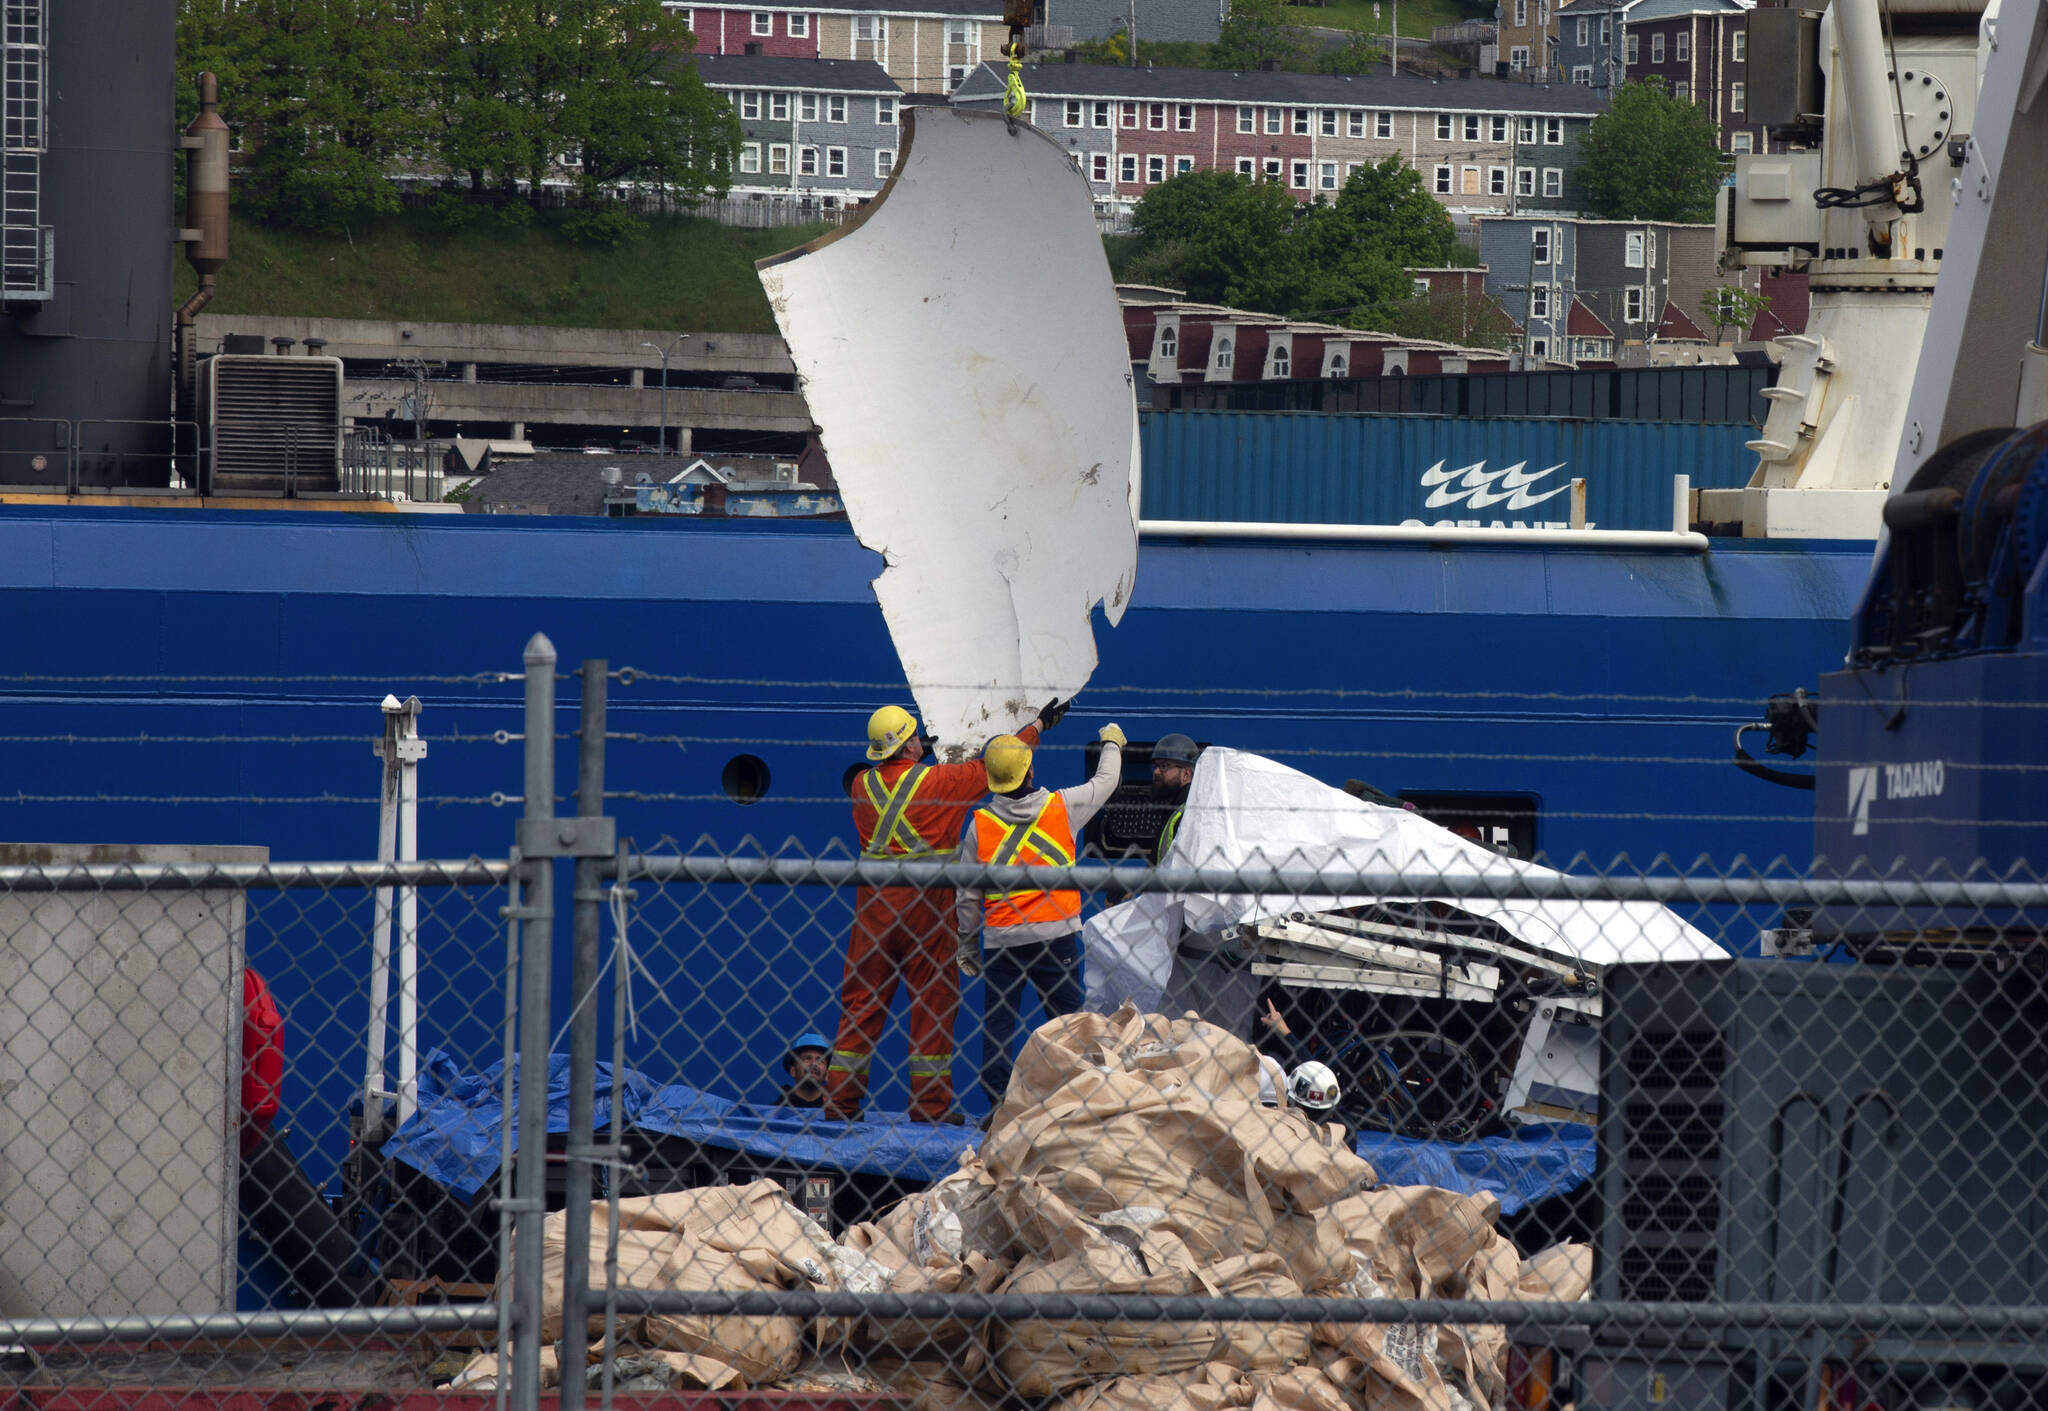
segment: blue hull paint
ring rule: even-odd
[[[907,699],[869,582],[881,565],[843,526],[10,508],[0,515],[0,734],[13,740],[0,800],[0,839],[263,844],[279,859],[358,857],[374,853],[377,703],[387,689],[426,701],[421,850],[429,856],[504,855],[521,791],[519,746],[490,738],[520,728],[518,683],[431,680],[515,669],[526,638],[546,631],[570,668],[586,655],[674,678],[614,686],[611,730],[661,738],[613,744],[608,775],[623,836],[820,849],[847,838],[841,770],[858,758],[865,716],[880,700]],[[1461,549],[1146,540],[1134,601],[1120,628],[1097,631],[1103,663],[1071,720],[1041,753],[1041,777],[1077,780],[1093,725],[1114,717],[1137,739],[1175,730],[1273,755],[1331,782],[1363,777],[1384,789],[1534,794],[1541,848],[1554,858],[1807,858],[1813,797],[1760,784],[1729,766],[1731,732],[1767,694],[1837,666],[1869,560],[1867,545],[1724,545],[1707,557],[1531,548]],[[781,1035],[830,1024],[850,899],[819,892],[756,899],[769,924],[751,931],[730,896],[685,895],[644,893],[642,944],[674,1010],[643,994],[649,1028],[628,1060],[661,1080],[766,1098]],[[317,1040],[329,1056],[360,1051],[367,902],[259,900],[252,955],[286,1000],[336,1012]],[[426,1039],[471,1067],[496,1059],[500,956],[490,902],[427,907]],[[286,1098],[324,1159],[340,1155],[336,1118],[354,1088],[354,1058],[331,1071],[296,1063]],[[721,771],[739,753],[758,755],[772,772],[767,799],[745,807],[722,795]],[[901,1106],[899,1038],[877,1060],[878,1103]],[[959,1073],[967,1093],[978,1051],[965,1023]],[[561,683],[562,731],[573,730],[574,680]],[[557,777],[570,790],[574,743],[563,742]],[[566,955],[554,990],[565,1017]]]

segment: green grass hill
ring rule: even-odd
[[[516,224],[488,214],[454,227],[427,211],[408,211],[365,229],[327,236],[237,224],[211,313],[600,327],[713,329],[728,332],[773,333],[775,328],[753,261],[810,240],[828,228],[820,225],[744,231],[693,217],[649,217],[643,234],[610,248],[575,244],[547,214]],[[180,300],[193,288],[193,273],[181,258],[176,264]]]

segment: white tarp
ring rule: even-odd
[[[1370,803],[1256,754],[1213,747],[1202,753],[1168,863],[1185,866],[1393,869],[1414,873],[1473,872],[1557,876],[1538,864],[1507,859],[1407,810]],[[1397,897],[1269,896],[1142,893],[1094,917],[1085,927],[1087,1007],[1107,1012],[1128,999],[1143,1009],[1156,1008],[1170,973],[1174,949],[1184,929],[1211,934],[1244,922],[1390,900],[1427,899],[1427,890]],[[1650,902],[1462,898],[1442,897],[1458,909],[1491,919],[1526,945],[1596,967],[1620,962],[1727,958],[1728,952],[1661,904]]]
[[[1114,625],[1130,599],[1136,569],[1138,485],[1137,423],[1128,348],[1087,182],[1063,147],[1026,123],[1012,128],[999,114],[909,106],[896,171],[881,196],[856,220],[802,250],[761,263],[760,272],[858,539],[886,559],[874,588],[921,715],[944,743],[976,749],[990,736],[1026,723],[1049,698],[1076,695],[1097,664],[1090,615],[1097,602]]]

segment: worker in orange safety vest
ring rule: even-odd
[[[952,1082],[953,1033],[959,1002],[954,890],[936,888],[860,887],[843,975],[838,1036],[830,1056],[824,1117],[858,1119],[866,1098],[871,1061],[899,982],[910,992],[908,1073],[911,1117],[930,1122],[960,1122]],[[970,811],[989,789],[983,761],[928,765],[915,719],[899,706],[883,706],[869,718],[867,758],[872,765],[851,781],[852,813],[863,859],[953,857]],[[1067,704],[1055,698],[1018,735],[1033,742],[1064,715]]]
[[[1078,1011],[1082,1004],[1081,893],[1070,889],[1030,889],[983,895],[974,915],[963,900],[962,955],[977,944],[986,978],[981,1084],[992,1112],[1003,1101],[1012,1074],[1014,1037],[1020,1025],[1026,984],[1035,989],[1047,1019]],[[972,817],[969,838],[978,859],[993,866],[1074,866],[1078,835],[1113,795],[1121,779],[1124,733],[1112,722],[1098,732],[1102,744],[1095,772],[1086,783],[1056,792],[1037,787],[1030,743],[1017,736],[998,736],[983,754],[993,797]]]

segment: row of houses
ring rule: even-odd
[[[1461,226],[1493,213],[1575,212],[1581,199],[1574,177],[1578,147],[1599,107],[1583,88],[1389,75],[1345,76],[1067,65],[1038,66],[1030,71],[1030,121],[1062,143],[1091,184],[1104,214],[1126,211],[1150,188],[1184,172],[1216,169],[1286,186],[1302,201],[1334,196],[1357,168],[1395,155],[1414,168]],[[735,195],[808,199],[828,208],[876,195],[894,168],[904,107],[933,97],[904,94],[887,70],[873,60],[709,53],[695,60],[706,85],[730,100],[744,132],[732,188]],[[950,102],[995,110],[1002,104],[1004,72],[983,63],[954,87]]]
[[[1511,74],[1537,83],[1563,83],[1589,90],[1599,100],[1625,82],[1656,78],[1671,92],[1704,108],[1719,130],[1723,151],[1734,153],[1768,150],[1766,129],[1753,121],[1748,100],[1748,16],[1752,0],[1498,0],[1500,59]]]

